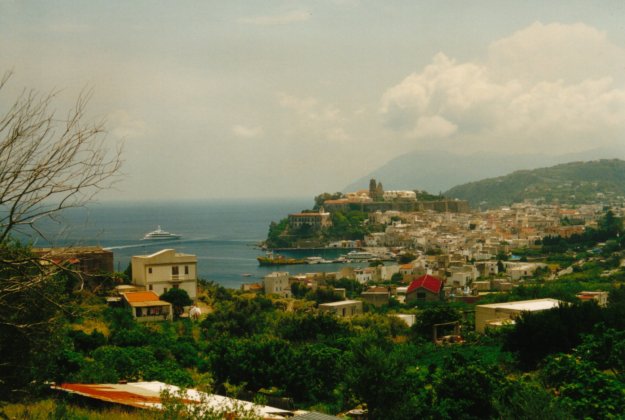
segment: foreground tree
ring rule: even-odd
[[[29,229],[41,235],[37,227],[37,220],[58,215],[62,210],[83,205],[98,191],[111,185],[121,164],[120,149],[109,152],[104,141],[102,124],[85,122],[85,106],[90,95],[81,95],[72,109],[62,119],[52,109],[55,93],[47,94],[24,90],[15,101],[3,101],[9,104],[0,115],[0,363],[0,399],[11,397],[26,384],[53,378],[56,355],[59,348],[58,332],[66,317],[72,315],[67,300],[71,292],[73,278],[66,268],[53,261],[46,261],[13,239],[16,233],[24,233]],[[7,73],[0,80],[0,94],[4,94],[11,74]]]
[[[67,208],[81,206],[93,198],[94,194],[104,188],[110,187],[121,164],[120,150],[110,151],[105,145],[103,123],[85,122],[85,107],[90,97],[90,93],[82,94],[64,118],[58,117],[52,107],[55,93],[43,94],[30,90],[22,93],[0,118],[0,216],[0,241],[6,240],[13,231],[20,231],[25,227],[36,228],[36,222],[43,217],[52,217]],[[11,75],[7,73],[0,81],[0,95]]]

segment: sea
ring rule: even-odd
[[[260,199],[142,202],[123,202],[89,203],[83,207],[67,209],[53,220],[42,220],[37,226],[43,235],[31,235],[21,238],[36,247],[59,246],[101,246],[114,252],[115,271],[125,271],[133,255],[149,255],[167,248],[174,249],[178,252],[196,255],[198,260],[198,277],[204,280],[213,281],[227,288],[239,289],[243,283],[260,282],[265,275],[275,271],[286,271],[292,274],[323,271],[330,272],[339,270],[344,264],[325,264],[260,267],[256,258],[267,253],[258,246],[267,236],[270,223],[279,221],[291,213],[313,207],[311,198],[287,199]],[[297,257],[320,256],[329,259],[345,254],[346,250],[328,249],[324,250],[296,250],[279,252],[287,256]],[[180,239],[161,241],[144,241],[142,236],[151,231],[156,230],[158,226],[169,232],[181,235]],[[362,267],[364,263],[352,263],[353,267]]]

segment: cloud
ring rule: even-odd
[[[313,97],[299,97],[284,93],[277,93],[278,104],[284,109],[291,112],[288,113],[288,132],[290,136],[295,136],[295,133],[302,133],[302,135],[319,140],[327,140],[333,142],[346,142],[352,139],[347,130],[342,125],[350,122],[339,108],[333,104],[329,103],[325,103]]]
[[[263,128],[258,126],[256,127],[250,127],[242,125],[236,125],[232,127],[232,131],[235,136],[242,138],[252,138],[257,137],[263,133]]]
[[[605,33],[583,24],[568,25],[536,23],[489,46],[487,59],[482,62],[458,62],[442,53],[437,54],[423,70],[409,75],[396,85],[388,89],[382,96],[380,111],[388,128],[406,138],[415,140],[426,139],[449,139],[453,147],[527,150],[527,148],[555,151],[591,148],[602,145],[607,146],[620,140],[625,132],[625,93],[617,70],[625,66],[625,55],[623,50],[610,43]],[[585,60],[594,60],[591,64],[583,65]]]
[[[111,133],[118,138],[129,139],[138,138],[144,136],[147,131],[147,125],[144,120],[134,117],[128,112],[125,110],[116,110],[108,115],[107,119],[107,125]]]
[[[245,17],[238,19],[239,23],[258,25],[265,25],[269,26],[274,25],[284,25],[308,20],[312,14],[308,11],[304,10],[295,10],[293,11],[281,14],[247,17]]]
[[[579,82],[588,78],[604,77],[622,70],[622,66],[625,62],[625,51],[609,41],[606,33],[583,23],[567,24],[555,23],[545,24],[537,22],[531,25],[491,44],[488,49],[488,59],[487,64],[494,77],[502,79],[516,78],[528,81],[561,80],[568,82]]]
[[[332,104],[323,104],[318,99],[311,97],[302,98],[284,93],[278,93],[278,99],[279,105],[284,108],[293,110],[301,117],[311,120],[320,121],[339,121],[343,119],[341,115],[341,110]]]

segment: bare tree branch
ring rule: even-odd
[[[112,185],[117,180],[115,176],[121,165],[121,148],[107,149],[105,142],[103,122],[85,122],[85,110],[92,93],[88,91],[83,92],[63,119],[57,119],[52,108],[56,93],[43,94],[33,91],[23,91],[6,113],[0,117],[0,241],[5,241],[14,230],[26,227],[32,228],[39,219],[52,216],[66,208],[81,206],[92,199],[97,192]],[[12,75],[8,72],[0,80],[0,93]]]

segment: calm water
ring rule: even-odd
[[[67,210],[58,223],[46,222],[43,226],[47,240],[37,239],[35,246],[97,245],[109,248],[114,252],[115,270],[124,271],[132,256],[150,254],[165,248],[173,248],[180,252],[194,254],[198,259],[198,271],[200,278],[214,281],[228,288],[239,288],[241,284],[260,280],[267,273],[280,270],[295,273],[315,271],[337,271],[341,266],[337,264],[302,265],[283,267],[259,267],[256,257],[265,253],[255,246],[265,238],[271,221],[278,221],[289,213],[312,207],[312,199],[207,201],[121,203],[91,204],[88,208]],[[182,239],[162,242],[149,242],[140,240],[146,233],[156,229],[157,225],[170,232],[182,235]],[[320,255],[328,258],[338,256],[341,251],[333,250],[324,254],[308,252],[307,255]],[[251,274],[250,278],[242,275]]]

